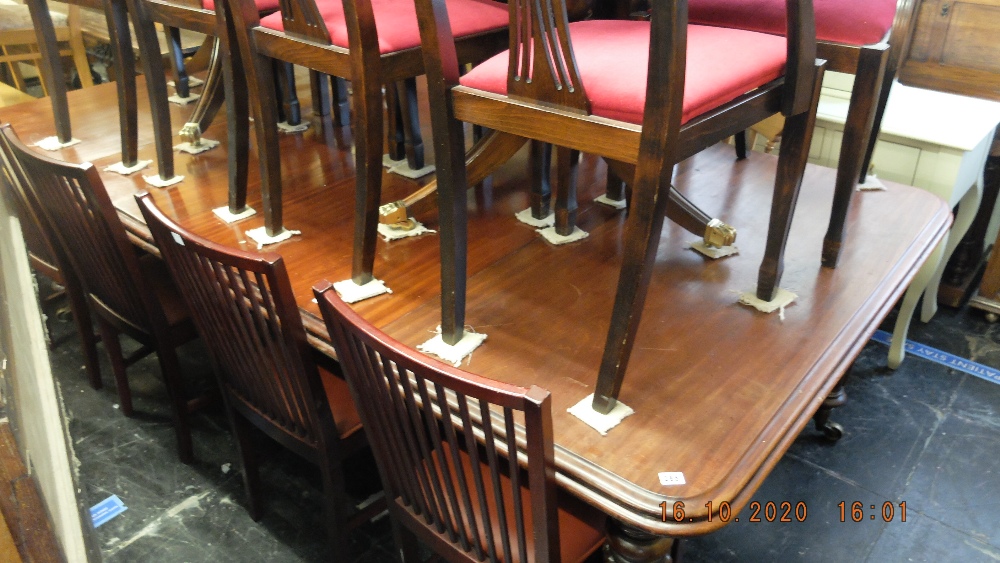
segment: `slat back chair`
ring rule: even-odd
[[[43,232],[38,212],[32,205],[26,191],[27,179],[4,136],[0,136],[0,188],[12,197],[26,245],[30,265],[36,271],[64,288],[72,316],[81,340],[84,357],[84,363],[90,384],[95,389],[100,389],[102,384],[96,346],[97,342],[89,309],[81,284],[72,271],[63,265],[67,262],[47,234]]]
[[[828,69],[856,75],[843,133],[832,214],[823,247],[822,262],[824,266],[835,267],[838,260],[851,198],[858,182],[865,182],[890,90],[903,55],[907,51],[915,19],[912,14],[918,2],[913,0],[815,0],[816,30],[818,56],[828,61]],[[690,0],[690,18],[692,22],[779,34],[785,32],[780,0]]]
[[[25,171],[30,201],[41,213],[43,228],[54,235],[53,245],[66,255],[68,268],[77,276],[87,295],[88,305],[97,318],[102,341],[111,359],[123,414],[129,416],[134,412],[125,368],[128,364],[155,350],[171,404],[180,459],[188,464],[193,458],[189,417],[191,409],[199,403],[186,400],[175,348],[195,337],[194,327],[161,262],[148,255],[140,259],[127,238],[124,227],[93,164],[73,164],[55,160],[26,148],[17,138],[10,126],[2,128],[3,141]],[[127,334],[144,345],[140,352],[125,360],[118,340],[121,333]]]
[[[595,392],[594,409],[606,413],[616,404],[652,272],[664,217],[678,202],[669,195],[674,164],[779,111],[788,117],[771,206],[769,228],[755,294],[766,302],[774,298],[783,269],[783,255],[809,147],[823,65],[816,58],[812,5],[809,0],[786,0],[787,39],[734,29],[689,26],[685,0],[663,0],[655,4],[651,21],[588,21],[569,23],[561,0],[510,1],[510,49],[472,69],[460,79],[449,19],[439,0],[416,0],[420,19],[437,151],[442,280],[442,337],[448,345],[463,338],[466,285],[467,187],[462,121],[537,140],[604,157],[633,187],[631,210],[625,226],[623,260],[606,346]]]
[[[144,218],[193,315],[196,324],[214,360],[244,468],[244,480],[250,502],[250,514],[256,521],[261,515],[258,470],[248,425],[254,426],[289,449],[320,467],[326,496],[327,526],[334,553],[346,553],[348,518],[342,463],[348,454],[366,445],[360,421],[344,380],[315,363],[282,257],[274,253],[252,253],[219,245],[186,231],[168,218],[155,205],[147,192],[136,196]]]
[[[242,64],[242,70],[231,72],[235,84],[226,91],[249,93],[258,147],[266,232],[273,237],[285,230],[282,215],[282,182],[273,108],[274,91],[272,85],[270,59],[284,60],[351,81],[355,145],[356,179],[353,281],[360,286],[372,280],[382,176],[383,122],[383,85],[406,81],[423,73],[419,31],[412,1],[400,0],[283,0],[280,13],[261,19],[252,8],[250,0],[224,0],[225,9],[217,11],[224,22],[220,25],[230,37],[230,53],[234,64]],[[456,26],[461,61],[478,62],[503,48],[506,6],[489,0],[448,0],[449,9],[454,10],[459,22]]]
[[[528,389],[483,378],[454,368],[408,348],[366,322],[337,296],[328,282],[313,287],[320,309],[373,447],[404,561],[416,561],[413,535],[449,561],[538,562],[581,561],[603,545],[602,514],[576,501],[557,499],[550,392],[535,386]]]

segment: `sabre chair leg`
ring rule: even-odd
[[[160,49],[154,24],[148,15],[142,2],[135,0],[128,0],[128,10],[132,17],[133,26],[136,30],[136,37],[139,43],[142,63],[149,97],[154,129],[154,141],[158,163],[158,170],[161,180],[168,180],[174,177],[174,162],[172,142],[172,131],[170,125],[170,112],[165,74],[161,57],[154,55],[159,53]]]
[[[377,235],[378,213],[381,197],[382,171],[382,148],[383,112],[380,80],[371,76],[357,76],[354,82],[355,94],[352,99],[355,119],[359,120],[355,128],[356,166],[355,223],[352,268],[352,280],[360,286],[373,280],[373,268]]]
[[[647,186],[654,189],[635,189],[633,196],[635,201],[626,223],[623,263],[621,268],[609,331],[600,368],[592,406],[598,412],[607,414],[615,407],[636,334],[651,276],[664,219],[669,190],[669,175],[665,184]]]
[[[113,59],[117,67],[116,85],[118,97],[122,152],[122,163],[128,168],[136,165],[138,158],[138,124],[137,99],[134,50],[133,52],[126,4],[125,0],[108,0],[105,4],[105,15],[111,44],[113,51]]]
[[[231,213],[238,214],[246,211],[248,178],[250,130],[249,117],[248,83],[241,54],[238,49],[219,49],[221,58],[224,92],[227,110],[227,131],[229,142],[229,150],[227,155],[228,177],[228,208]],[[260,153],[260,159],[266,158],[264,153]],[[233,30],[225,32],[231,34]]]

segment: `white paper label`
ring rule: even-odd
[[[660,484],[664,486],[679,485],[684,485],[686,482],[683,472],[660,472],[658,475]]]

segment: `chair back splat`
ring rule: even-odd
[[[197,400],[189,402],[185,393],[175,348],[195,337],[193,325],[161,263],[149,255],[140,258],[126,236],[125,229],[96,169],[91,163],[75,164],[59,161],[33,151],[23,145],[8,125],[0,130],[4,152],[18,162],[23,170],[29,206],[37,211],[43,232],[50,232],[52,245],[64,266],[79,280],[90,308],[97,318],[102,341],[110,356],[123,414],[131,416],[133,409],[125,366],[146,354],[156,352],[171,404],[180,460],[189,464],[193,457],[189,418],[191,410],[205,402]],[[119,340],[122,331],[146,346],[127,360],[123,356]]]
[[[349,547],[347,535],[349,525],[363,522],[385,508],[377,502],[350,519],[342,465],[346,455],[365,446],[364,436],[345,381],[316,363],[306,335],[283,260],[277,253],[253,253],[218,245],[182,229],[158,210],[148,193],[137,195],[138,204],[157,245],[192,312],[194,322],[207,344],[217,370],[233,432],[236,436],[252,518],[261,517],[260,484],[254,445],[248,434],[251,425],[320,468],[324,488],[326,529],[333,554],[346,554]]]
[[[707,245],[724,246],[735,242],[735,229],[699,209],[670,185],[675,164],[780,111],[788,118],[784,145],[778,162],[767,236],[756,291],[747,299],[768,302],[776,298],[783,267],[783,255],[807,157],[824,63],[816,60],[815,25],[811,0],[783,0],[787,38],[746,30],[689,24],[686,0],[661,0],[652,7],[650,21],[596,20],[568,22],[564,0],[513,0],[509,5],[509,52],[493,56],[459,77],[455,42],[450,39],[451,17],[438,0],[416,0],[434,129],[438,176],[442,282],[442,340],[452,346],[463,339],[465,323],[468,179],[484,176],[474,155],[466,169],[464,129],[458,120],[506,135],[557,145],[572,171],[576,151],[603,156],[612,172],[631,187],[630,211],[623,231],[622,262],[606,346],[598,375],[593,408],[607,414],[616,404],[655,263],[664,217],[704,239]],[[565,235],[573,233],[572,209],[562,204],[556,214],[556,232]]]
[[[530,99],[549,103],[586,114],[590,113],[589,103],[576,64],[568,29],[568,18],[564,0],[511,0],[509,4],[510,18],[509,37],[508,92],[510,96]]]
[[[537,387],[527,389],[490,380],[454,368],[409,349],[366,322],[338,298],[327,282],[314,288],[324,318],[374,449],[394,521],[405,527],[448,560],[561,562],[556,494],[550,392]]]
[[[323,393],[315,365],[312,361],[300,315],[289,284],[283,260],[276,253],[254,254],[220,246],[203,239],[194,240],[190,234],[180,230],[154,206],[149,194],[140,197],[140,208],[161,253],[190,307],[197,327],[221,370],[220,379],[232,406],[249,418],[261,418],[295,442],[301,442],[307,453],[321,440],[319,405],[323,405]]]
[[[52,234],[43,229],[42,215],[32,202],[28,190],[28,180],[5,135],[0,135],[0,189],[13,195],[14,200],[31,267],[54,282],[64,287],[83,350],[85,366],[91,386],[95,389],[100,389],[102,384],[96,346],[97,341],[86,297],[77,276],[67,266],[68,260],[59,247],[52,242]],[[1,128],[10,128],[4,124]]]

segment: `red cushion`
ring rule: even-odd
[[[410,49],[421,45],[414,0],[371,0],[378,34],[380,52],[384,54]],[[463,37],[491,30],[505,28],[508,24],[508,9],[506,5],[488,0],[448,0],[447,5],[452,31],[455,37]],[[343,0],[317,0],[317,7],[330,33],[332,45],[349,48],[348,34],[343,7]],[[284,29],[281,14],[273,14],[260,20],[263,27],[280,31]]]
[[[892,26],[898,0],[813,0],[817,40],[854,45],[866,45],[880,42]],[[689,21],[693,23],[732,27],[781,35],[785,34],[786,22],[785,0],[689,0]]]
[[[280,9],[279,0],[254,0],[260,14],[269,14]],[[214,11],[215,9],[215,0],[202,0],[203,8],[207,10]]]
[[[682,123],[783,75],[786,56],[785,38],[760,33],[716,27],[689,26],[685,86]],[[594,20],[572,23],[569,28],[578,69],[594,115],[640,124],[644,108],[648,59],[650,23],[641,21],[609,21]],[[506,95],[508,53],[504,52],[486,61],[461,78],[461,85]]]

